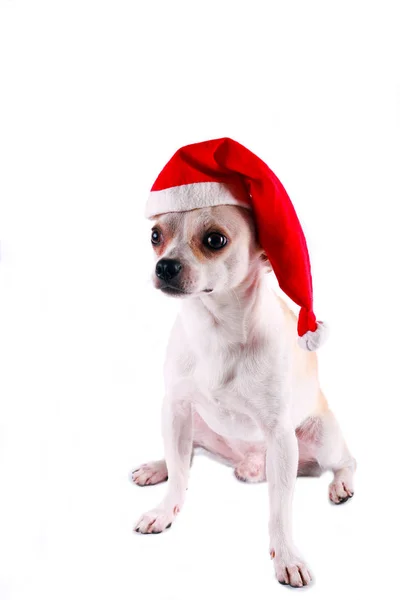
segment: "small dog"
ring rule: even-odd
[[[142,487],[169,480],[165,498],[156,508],[142,515],[134,529],[141,534],[160,533],[170,526],[183,507],[193,449],[201,447],[231,463],[237,478],[247,482],[268,481],[270,504],[270,552],[278,581],[296,587],[306,586],[311,580],[310,570],[293,543],[291,527],[292,498],[297,475],[317,475],[330,468],[335,475],[329,489],[330,500],[337,505],[353,497],[353,476],[356,464],[347,447],[337,423],[319,386],[316,354],[300,348],[297,342],[296,317],[287,306],[270,288],[267,273],[273,266],[278,279],[300,305],[299,283],[304,272],[308,283],[309,261],[304,238],[293,208],[282,185],[264,163],[244,147],[228,137],[185,147],[174,156],[159,177],[169,178],[175,164],[184,185],[158,190],[156,181],[148,215],[153,221],[151,239],[157,260],[154,275],[154,285],[165,294],[182,299],[182,308],[171,333],[165,365],[165,394],[162,419],[165,460],[144,464],[132,473],[133,481]],[[226,173],[243,172],[242,165],[251,172],[250,191],[240,198],[225,183]],[[321,335],[322,324],[316,324],[311,308],[304,309],[309,318],[306,349],[316,349],[309,341]],[[223,182],[214,183],[217,164]],[[254,203],[256,213],[247,209],[248,197]],[[290,270],[296,259],[295,247],[299,257],[294,274]],[[286,252],[284,268],[276,259]],[[270,229],[261,244],[265,222]],[[265,205],[268,217],[261,215],[259,207]],[[311,282],[309,288],[308,307],[312,306]],[[189,178],[197,177],[200,183],[193,186]],[[181,200],[188,190],[192,200]],[[254,213],[260,224],[256,232]],[[209,175],[211,182],[202,183]]]
[[[331,469],[335,476],[329,487],[329,497],[336,505],[353,497],[353,476],[355,461],[349,452],[338,425],[319,387],[316,354],[304,352],[296,342],[296,318],[283,301],[270,290],[265,272],[270,269],[265,254],[258,244],[249,210],[234,206],[219,206],[178,213],[168,213],[155,220],[151,237],[157,260],[153,284],[167,295],[183,298],[182,308],[171,334],[165,368],[166,393],[163,410],[163,431],[166,460],[145,464],[133,472],[133,481],[142,487],[169,479],[169,486],[163,502],[140,518],[135,528],[140,533],[159,533],[169,527],[183,506],[193,448],[202,447],[230,462],[238,479],[250,482],[269,481],[270,505],[270,553],[273,558],[277,577],[280,582],[300,587],[312,581],[310,571],[293,544],[291,532],[291,506],[296,474],[307,475]]]

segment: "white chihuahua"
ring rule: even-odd
[[[316,353],[301,350],[297,344],[296,318],[283,301],[269,288],[266,273],[270,268],[268,258],[259,243],[250,211],[239,206],[224,205],[177,212],[167,212],[155,218],[151,238],[157,259],[154,280],[155,286],[166,294],[185,299],[170,338],[165,368],[166,391],[162,418],[165,449],[165,460],[145,464],[133,472],[133,481],[140,486],[155,484],[168,479],[167,493],[161,504],[141,517],[134,528],[139,533],[159,533],[169,527],[182,508],[187,487],[193,448],[202,447],[231,463],[239,480],[251,482],[268,481],[270,501],[270,552],[279,582],[296,587],[307,585],[311,580],[310,570],[293,543],[291,522],[292,500],[296,475],[318,474],[330,468],[335,475],[329,487],[329,497],[335,505],[346,501],[353,496],[353,475],[356,464],[347,447],[337,423],[319,386]]]

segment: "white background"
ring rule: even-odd
[[[398,315],[399,287],[399,26],[395,2],[265,2],[152,2],[84,0],[46,1],[0,0],[0,322],[1,374],[0,466],[0,600],[85,599],[185,600],[284,597],[291,592],[276,583],[268,553],[268,486],[239,484],[230,469],[201,456],[194,460],[186,505],[173,527],[161,536],[133,535],[132,526],[141,513],[157,504],[165,491],[163,485],[141,490],[129,483],[130,468],[161,456],[160,413],[164,348],[178,303],[155,292],[149,280],[153,266],[144,206],[150,185],[173,152],[183,144],[228,135],[260,155],[282,179],[304,225],[312,260],[317,316],[331,323],[331,339],[320,352],[321,383],[359,463],[354,500],[342,506],[330,506],[327,499],[328,474],[317,480],[298,480],[294,508],[295,539],[316,574],[316,582],[305,594],[322,599],[359,597],[368,593],[392,597],[398,592],[398,500],[399,330]]]

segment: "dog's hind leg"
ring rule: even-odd
[[[326,470],[331,469],[334,474],[334,478],[329,487],[329,499],[335,504],[344,503],[354,495],[353,477],[356,467],[356,462],[350,453],[345,442],[339,426],[333,414],[330,410],[325,410],[321,416],[321,429],[316,450],[316,459],[322,470]]]
[[[140,486],[154,485],[167,480],[168,476],[167,468],[165,460],[160,460],[143,464],[132,472],[132,481],[136,484]]]
[[[250,451],[236,466],[234,473],[237,478],[241,481],[251,483],[257,483],[266,481],[266,451],[256,451],[252,452]]]

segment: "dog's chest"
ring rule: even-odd
[[[197,348],[194,376],[197,383],[201,388],[214,395],[227,393],[240,397],[246,398],[261,390],[268,375],[262,359],[261,353],[254,347],[237,344],[230,346],[221,344],[205,348],[201,352]]]
[[[202,417],[212,429],[222,435],[256,441],[262,439],[263,435],[257,423],[257,417],[261,406],[264,413],[270,409],[271,415],[275,412],[274,400],[270,396],[270,392],[274,385],[265,347],[260,344],[234,344],[230,346],[225,344],[216,344],[206,352],[197,351],[195,367],[193,374],[197,387],[201,393],[196,401],[196,408]]]

